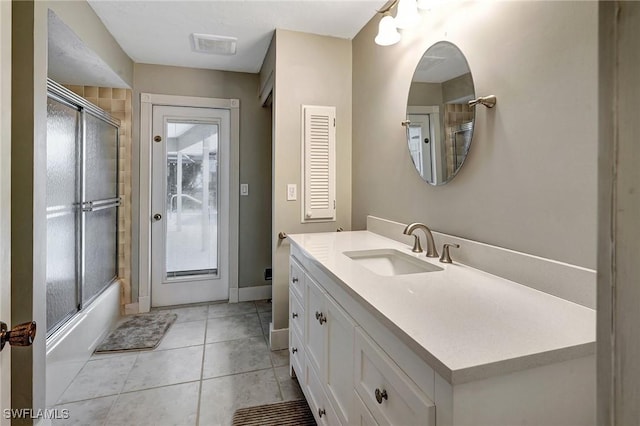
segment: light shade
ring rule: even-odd
[[[386,13],[382,18],[379,23],[379,28],[378,33],[375,38],[375,43],[382,46],[387,46],[392,45],[400,41],[401,37],[400,33],[397,30],[396,25],[392,16]]]
[[[420,22],[420,14],[419,16],[416,0],[399,0],[397,11],[395,19],[395,24],[397,28],[402,29],[407,29],[412,27],[416,25]]]

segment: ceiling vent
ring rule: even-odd
[[[210,54],[225,55],[236,55],[237,39],[238,38],[232,37],[204,34],[192,33],[192,48],[194,52]]]

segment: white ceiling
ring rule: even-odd
[[[198,1],[138,1],[88,0],[91,6],[123,49],[135,62],[255,73],[259,71],[269,45],[274,29],[284,29],[352,39],[387,0],[220,0]],[[237,37],[237,54],[232,56],[213,55],[191,52],[191,33],[199,33]]]
[[[468,64],[464,56],[460,50],[451,43],[436,43],[427,50],[417,66],[412,81],[416,82],[433,83],[441,83],[470,72]]]

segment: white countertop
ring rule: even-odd
[[[292,244],[296,245],[308,259],[330,275],[372,313],[392,326],[390,330],[408,344],[441,375],[454,385],[492,376],[595,354],[596,314],[594,310],[455,262],[455,250],[450,251],[454,264],[440,263],[437,258],[429,259],[423,254],[414,254],[406,245],[367,231],[289,235]],[[348,251],[378,249],[393,248],[443,268],[443,271],[394,276],[382,276],[375,274],[342,253]]]

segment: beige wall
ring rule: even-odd
[[[274,329],[288,328],[288,243],[279,241],[276,235],[280,232],[293,233],[335,231],[338,226],[348,231],[351,227],[351,134],[352,106],[351,42],[347,40],[277,29],[275,37],[275,89],[273,105],[274,118],[273,187],[273,261],[274,269],[273,292],[273,313]],[[302,104],[313,105],[336,106],[336,136],[337,218],[335,222],[301,224],[301,108]],[[298,189],[297,201],[286,201],[287,184],[296,184]]]
[[[144,93],[221,98],[236,98],[240,100],[240,183],[249,183],[249,196],[240,196],[239,241],[239,288],[271,284],[264,280],[264,269],[271,266],[271,114],[270,109],[262,108],[258,100],[259,74],[240,73],[145,64],[134,64],[133,103],[134,121],[133,133],[134,199],[133,212],[134,224],[133,235],[138,235],[139,189],[138,169],[140,140],[139,142],[140,93]],[[134,238],[133,255],[133,300],[137,299],[138,289],[137,271],[138,267],[138,241]]]
[[[458,2],[424,14],[421,28],[404,31],[402,42],[392,47],[380,47],[373,43],[379,17],[374,18],[353,40],[353,227],[363,230],[367,213],[405,223],[420,221],[439,231],[590,268],[596,267],[597,98],[597,2],[532,2]],[[474,139],[467,162],[454,180],[442,187],[426,186],[412,167],[401,122],[405,117],[407,94],[414,69],[423,53],[432,43],[445,39],[457,45],[465,54],[473,75],[477,95],[495,94],[499,102],[494,110],[478,107]]]
[[[87,2],[83,0],[67,1],[54,0],[46,2],[47,7],[54,11],[59,18],[76,33],[79,38],[92,50],[116,73],[131,87],[133,83],[133,62],[123,50],[104,25]]]

